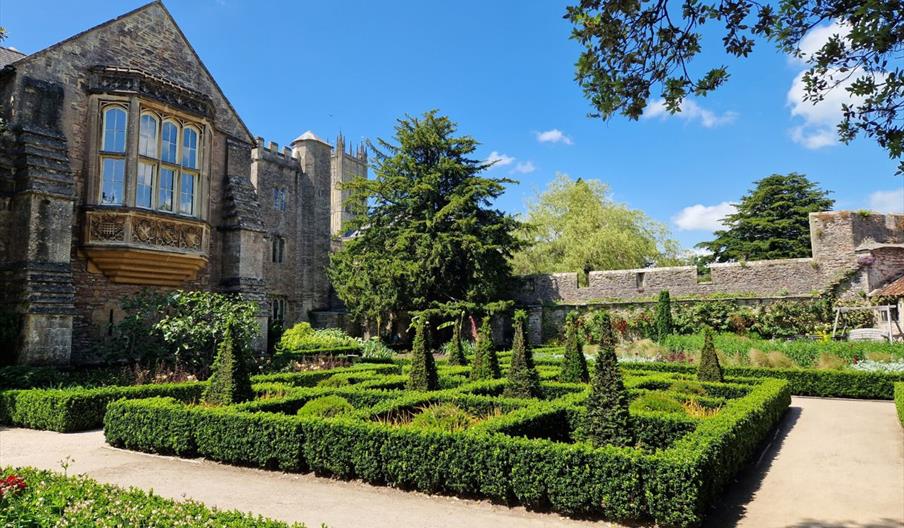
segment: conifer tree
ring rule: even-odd
[[[655,316],[655,323],[656,341],[661,342],[672,333],[672,321],[670,293],[666,290],[660,292],[658,299]]]
[[[448,362],[450,365],[461,366],[467,365],[467,360],[464,353],[461,340],[462,320],[459,315],[452,325],[453,330],[452,341],[451,339],[452,346],[449,355]]]
[[[519,398],[535,398],[541,395],[539,376],[535,368],[531,349],[525,338],[525,327],[527,315],[523,310],[517,310],[514,315],[514,331],[511,366],[508,373],[507,383],[504,392],[504,396]]]
[[[566,316],[565,327],[565,349],[559,381],[565,382],[576,383],[581,382],[585,383],[589,380],[589,376],[586,361],[583,352],[583,344],[580,335],[578,325],[578,313],[573,311]]]
[[[600,348],[607,347],[615,350],[618,342],[612,323],[611,317],[608,311],[604,311],[596,318],[599,329],[598,329],[600,338],[599,343]]]
[[[419,317],[415,323],[415,336],[412,349],[412,364],[410,372],[410,378],[407,385],[408,390],[430,391],[438,388],[438,377],[435,362],[432,353],[427,349],[426,338],[425,323],[423,319]]]
[[[704,331],[704,343],[698,368],[698,379],[701,381],[720,382],[724,382],[723,372],[714,346],[712,330],[707,327]]]
[[[245,360],[243,351],[235,349],[233,336],[234,332],[233,326],[231,323],[225,330],[223,339],[219,344],[212,368],[212,373],[209,379],[209,384],[202,396],[203,401],[211,404],[226,405],[252,400],[254,395],[251,385],[250,377]]]
[[[636,442],[633,424],[629,411],[630,400],[623,383],[614,348],[607,343],[601,343],[597,357],[591,388],[591,393],[586,404],[586,412],[582,429],[585,438],[596,446],[609,444],[619,446],[633,446]]]
[[[471,380],[490,379],[495,379],[500,377],[500,369],[497,355],[493,347],[490,325],[490,317],[484,317],[481,324],[478,334],[477,346],[474,360],[472,365],[471,376]]]

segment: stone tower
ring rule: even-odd
[[[367,155],[365,146],[360,144],[356,150],[351,144],[347,146],[344,136],[340,133],[336,141],[336,145],[331,157],[330,208],[330,232],[332,236],[342,236],[344,232],[343,225],[351,219],[351,213],[348,207],[348,201],[350,192],[342,186],[358,177],[367,177]]]

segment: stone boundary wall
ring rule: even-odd
[[[717,264],[711,266],[711,277],[705,282],[699,278],[695,267],[689,266],[589,272],[587,286],[579,286],[577,273],[560,273],[522,277],[523,284],[516,297],[519,304],[532,305],[557,303],[574,304],[597,304],[615,300],[622,301],[649,300],[663,290],[667,290],[674,296],[693,296],[734,295],[740,297],[759,297],[812,296],[828,284],[828,278],[821,272],[818,263],[810,258],[791,259]]]

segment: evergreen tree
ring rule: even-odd
[[[512,348],[512,358],[506,386],[504,392],[504,396],[519,398],[535,398],[540,397],[541,393],[539,376],[535,368],[531,348],[525,339],[525,327],[527,316],[526,312],[522,310],[517,310],[514,315],[514,334]]]
[[[658,299],[655,316],[655,322],[656,340],[661,343],[667,336],[671,334],[673,329],[670,296],[669,291],[665,290],[660,292]]]
[[[410,378],[407,384],[407,389],[412,390],[429,391],[438,389],[438,377],[435,362],[432,353],[427,349],[426,338],[425,323],[423,318],[418,318],[415,323],[415,336],[412,349],[412,363],[410,373]]]
[[[605,347],[615,350],[618,342],[612,323],[611,317],[608,311],[603,311],[596,317],[596,321],[599,327],[598,330],[600,338],[599,343],[600,348]]]
[[[493,347],[490,325],[490,317],[484,317],[479,330],[476,350],[474,360],[472,364],[471,375],[471,380],[490,379],[495,379],[500,377],[500,369],[497,354]]]
[[[587,401],[582,430],[584,437],[597,447],[608,444],[619,446],[634,446],[636,442],[632,418],[629,413],[630,399],[624,386],[614,349],[610,346],[601,344],[596,360],[590,395]]]
[[[219,344],[213,365],[208,387],[204,391],[202,398],[207,403],[219,405],[227,405],[252,400],[254,395],[251,385],[250,376],[246,365],[243,351],[235,348],[233,340],[233,324],[227,326],[222,340]]]
[[[585,382],[589,381],[589,376],[586,361],[583,352],[583,345],[578,326],[578,315],[576,311],[572,311],[567,314],[565,324],[565,349],[559,381],[572,383]]]
[[[715,240],[701,243],[696,246],[710,251],[711,255],[707,257],[710,261],[721,262],[807,257],[811,256],[811,243],[809,223],[809,213],[830,210],[835,202],[827,197],[829,193],[801,174],[791,173],[787,175],[774,174],[755,182],[755,188],[742,197],[735,212],[725,217],[724,222],[726,228],[715,232]]]
[[[450,365],[461,366],[467,365],[467,360],[465,356],[461,339],[462,319],[459,315],[453,324],[452,346],[449,355],[448,362]]]
[[[704,332],[704,344],[701,353],[700,362],[698,366],[698,379],[701,381],[724,382],[723,372],[714,346],[712,330],[707,327]]]

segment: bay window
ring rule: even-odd
[[[99,203],[106,205],[130,206],[200,217],[198,201],[201,176],[202,144],[202,126],[183,118],[141,106],[137,116],[138,123],[137,144],[129,137],[129,106],[117,103],[102,106],[101,147],[99,151],[99,168],[100,176]],[[129,151],[134,152],[138,163],[127,169]],[[127,196],[127,189],[134,189],[134,200]]]

